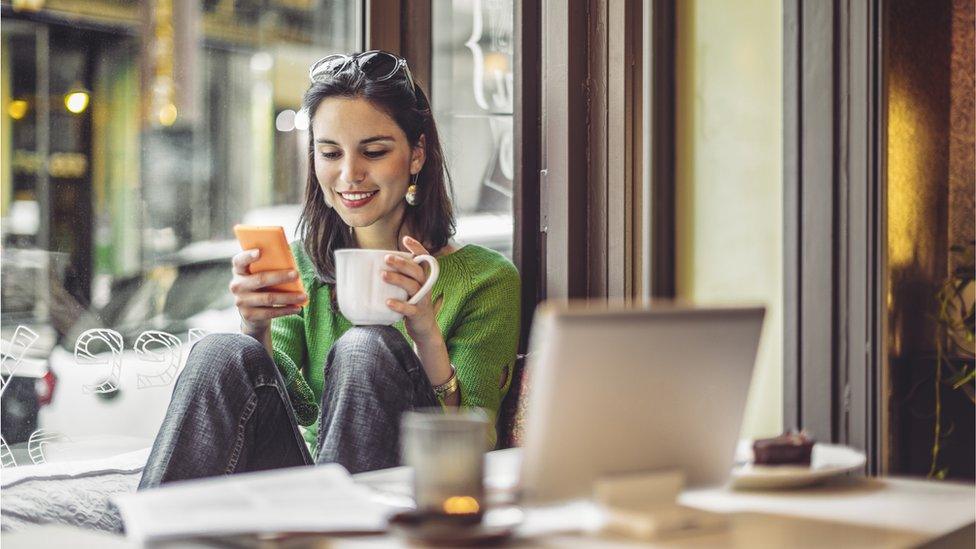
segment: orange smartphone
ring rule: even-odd
[[[239,224],[234,226],[234,232],[243,250],[254,249],[260,249],[260,258],[249,266],[250,273],[254,274],[267,271],[278,270],[293,270],[298,271],[297,263],[288,244],[283,227],[279,226],[252,226]],[[294,281],[278,284],[265,289],[271,291],[306,293],[300,277]],[[308,299],[299,305],[304,306],[308,304]]]

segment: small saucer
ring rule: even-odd
[[[749,448],[741,447],[737,453],[747,459],[736,464],[731,473],[731,484],[733,488],[758,490],[775,489],[792,489],[812,485],[855,471],[863,469],[866,459],[865,455],[858,450],[846,446],[817,443],[813,447],[810,465],[756,465],[751,462],[751,455],[747,454]]]
[[[483,514],[480,523],[476,518],[467,520],[452,516],[411,510],[398,513],[389,518],[390,532],[411,542],[433,546],[485,545],[502,543],[510,538],[523,519],[522,511],[515,507],[501,507],[488,510]]]

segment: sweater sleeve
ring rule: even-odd
[[[461,406],[483,408],[488,414],[493,426],[502,400],[510,385],[512,369],[516,358],[520,329],[520,281],[518,273],[514,266],[506,261],[503,267],[477,285],[464,304],[460,323],[447,340],[448,351],[457,372],[461,396]],[[490,445],[495,444],[495,432],[491,429]]]
[[[279,317],[272,320],[272,333],[273,359],[283,376],[288,394],[299,424],[305,426],[311,425],[318,418],[318,408],[313,393],[302,372],[308,360],[308,356],[304,330],[305,326],[304,320],[305,308],[298,314]]]

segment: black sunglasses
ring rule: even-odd
[[[375,81],[385,81],[403,72],[412,92],[416,88],[406,60],[391,53],[380,50],[373,50],[351,55],[341,54],[331,54],[315,62],[309,69],[309,78],[313,83],[336,75],[347,69],[351,64],[356,67],[368,78]]]

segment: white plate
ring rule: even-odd
[[[750,489],[777,489],[801,487],[818,483],[830,478],[863,468],[866,461],[865,455],[859,451],[846,446],[818,443],[813,446],[810,466],[782,465],[778,466],[756,465],[752,463],[751,441],[740,441],[737,453],[737,463],[733,468],[731,479],[732,487]]]

